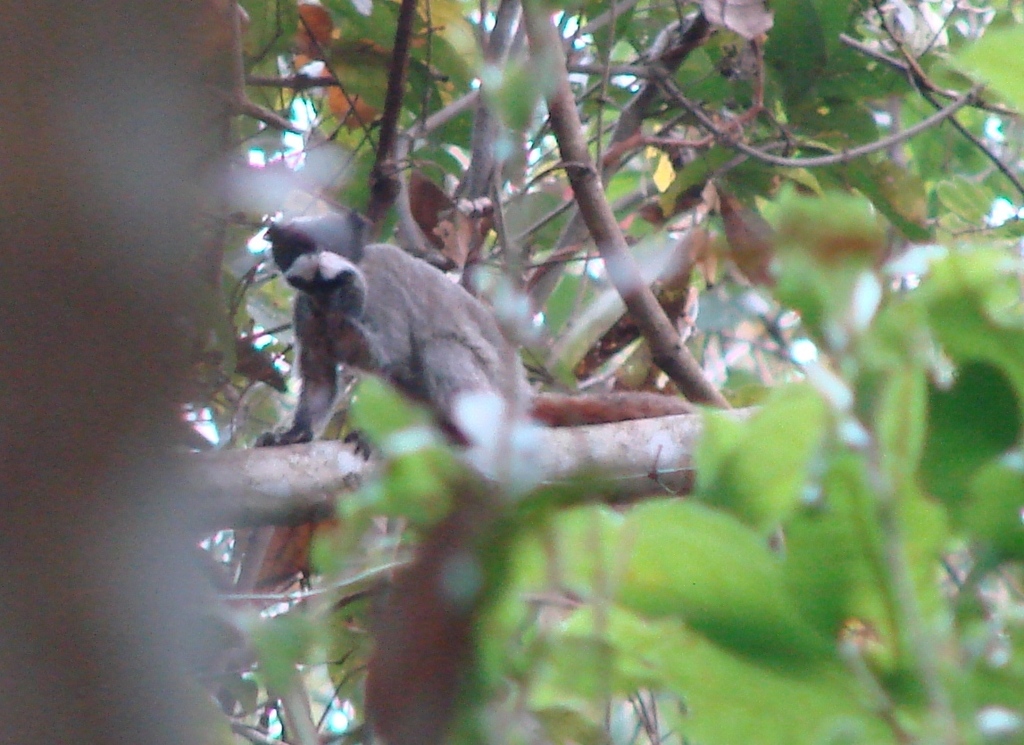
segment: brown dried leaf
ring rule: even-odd
[[[437,249],[443,249],[445,245],[443,238],[437,231],[441,220],[440,215],[452,209],[454,204],[450,197],[439,187],[417,170],[413,170],[410,174],[409,181],[409,196],[411,213],[415,221],[423,233]]]
[[[298,4],[298,12],[300,17],[295,42],[299,52],[313,58],[322,59],[321,50],[326,50],[331,42],[334,29],[333,21],[327,10],[317,1],[307,0]]]
[[[729,256],[737,267],[750,282],[765,286],[773,286],[775,281],[771,271],[771,263],[774,255],[775,238],[773,229],[759,214],[746,207],[730,194],[719,189],[719,206],[730,250]]]
[[[313,541],[318,532],[336,527],[336,520],[313,522],[292,526],[282,526],[271,528],[266,551],[261,553],[262,562],[255,572],[252,586],[246,589],[256,592],[283,592],[292,588],[298,580],[311,573],[310,558],[310,549]],[[268,528],[258,528],[253,530],[239,531],[236,535],[237,552],[243,556],[243,563],[248,558],[246,554],[251,541],[258,540],[257,533]]]

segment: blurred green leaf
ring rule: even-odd
[[[615,596],[624,607],[655,618],[668,616],[676,618],[720,645],[768,663],[790,667],[800,665],[822,654],[827,647],[800,619],[793,605],[788,601],[778,560],[765,548],[764,539],[729,516],[694,502],[663,501],[645,504],[630,511],[621,530],[622,540],[628,541],[632,552]]]
[[[998,29],[990,29],[977,41],[958,55],[958,61],[966,69],[977,72],[984,80],[1007,99],[1017,110],[1024,110],[1024,58],[1021,54],[1021,50],[1024,46],[1024,27],[1015,26]]]
[[[367,435],[376,443],[381,444],[388,436],[395,435],[410,428],[425,428],[431,423],[431,417],[424,408],[413,405],[399,393],[376,377],[366,376],[359,381],[354,394],[349,415],[352,427]]]
[[[291,684],[297,665],[307,661],[307,657],[320,635],[320,628],[309,615],[297,612],[291,612],[260,620],[251,628],[250,637],[260,662],[259,672],[266,681],[267,687],[282,690]]]
[[[1010,379],[1019,396],[1024,394],[1024,308],[1020,301],[1020,266],[1004,252],[996,249],[977,249],[950,253],[931,267],[931,275],[919,291],[920,299],[928,310],[933,331],[947,353],[957,362],[972,360],[984,361],[997,367]]]
[[[598,621],[590,610],[577,611],[567,624],[579,634],[604,633],[612,645],[617,674],[631,673],[630,677],[675,693],[683,704],[678,709],[662,708],[659,712],[667,729],[683,736],[686,742],[698,742],[707,745],[734,745],[747,742],[762,745],[819,745],[823,743],[890,743],[896,741],[888,727],[865,707],[857,681],[835,661],[769,666],[717,644],[710,638],[671,619],[649,620],[612,608]]]
[[[871,200],[872,204],[910,241],[921,242],[930,240],[931,232],[925,224],[927,215],[924,183],[917,174],[888,159],[873,162],[863,157],[846,166],[844,170],[847,181]]]
[[[928,395],[927,382],[924,370],[911,364],[906,364],[900,368],[890,371],[880,390],[877,402],[875,429],[882,460],[882,466],[896,485],[908,483],[916,472],[925,444]]]
[[[828,418],[826,406],[818,393],[808,385],[791,385],[776,389],[753,418],[742,424],[710,412],[705,416],[705,428],[695,455],[698,478],[697,497],[731,512],[757,529],[766,532],[778,526],[799,503],[814,478],[809,472],[823,445]]]
[[[826,38],[821,17],[813,0],[782,0],[771,5],[775,18],[775,26],[765,46],[765,59],[778,75],[777,79],[784,88],[787,99],[796,100],[818,81],[827,63]]]
[[[971,538],[979,541],[999,559],[1024,559],[1024,465],[1024,457],[1017,451],[979,469],[970,485],[971,504],[963,513],[965,525],[970,532]]]
[[[963,520],[967,487],[978,468],[1000,455],[1017,442],[1020,433],[1021,421],[1017,398],[1009,381],[996,366],[972,361],[959,369],[953,386],[947,390],[932,388],[929,395],[929,429],[922,462],[922,482],[929,491],[946,502],[954,517]]]
[[[883,539],[877,520],[875,497],[869,484],[862,459],[852,454],[843,454],[834,459],[822,480],[822,491],[819,503],[802,510],[786,525],[785,579],[792,597],[805,617],[825,636],[836,639],[848,619],[857,618],[874,627],[886,646],[892,651],[891,633],[895,626],[894,612],[887,593],[887,574],[883,553]]]
[[[995,196],[991,191],[962,176],[956,176],[942,181],[935,185],[935,194],[944,207],[971,222],[979,222],[991,212]]]

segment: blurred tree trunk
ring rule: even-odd
[[[0,231],[0,387],[0,696],[5,710],[0,737],[6,743],[194,743],[188,713],[196,708],[179,675],[189,611],[198,596],[185,555],[189,547],[176,517],[187,512],[161,463],[177,414],[174,405],[191,324],[188,313],[191,294],[185,255],[192,242],[193,194],[204,146],[196,141],[211,108],[198,99],[206,91],[189,69],[180,43],[196,25],[197,5],[115,2],[73,3],[51,1],[0,5],[7,63],[0,72],[0,203],[3,227]]]

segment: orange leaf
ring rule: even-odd
[[[299,52],[314,58],[321,58],[321,50],[325,50],[330,44],[334,27],[332,18],[327,11],[320,3],[308,1],[298,3],[298,11],[300,19],[296,36],[296,42]]]
[[[333,86],[328,89],[327,99],[329,108],[343,126],[351,130],[359,129],[370,124],[379,116],[379,112],[364,101],[358,96],[348,96],[340,86]]]

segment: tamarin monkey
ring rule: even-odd
[[[273,257],[287,282],[295,289],[294,324],[301,391],[291,427],[262,435],[258,446],[295,444],[312,440],[330,418],[337,393],[339,365],[382,376],[412,398],[428,405],[448,428],[457,395],[472,392],[492,392],[543,423],[554,426],[600,423],[693,412],[692,406],[682,398],[649,393],[628,393],[583,395],[533,394],[517,350],[506,340],[489,308],[437,269],[390,244],[367,244],[368,223],[356,213],[349,211],[276,222],[266,230]]]

